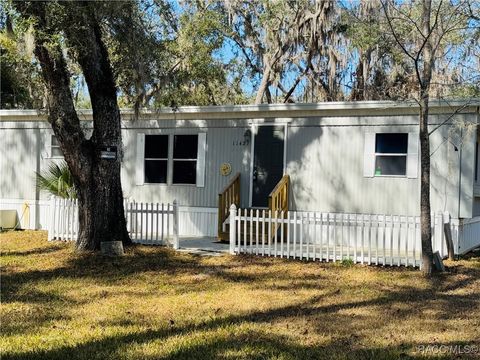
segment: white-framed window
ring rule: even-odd
[[[375,169],[374,176],[406,176],[407,174],[408,138],[408,133],[377,133],[375,137]]]
[[[383,132],[371,133],[367,132],[365,136],[364,161],[364,177],[397,177],[416,178],[418,174],[418,146],[419,140],[418,133],[396,132]]]
[[[150,134],[138,133],[137,138],[136,171],[136,185],[151,184],[188,185],[204,186],[206,143],[206,133],[190,134]]]
[[[58,140],[55,135],[51,135],[50,140],[50,157],[53,158],[63,158],[63,153],[60,148],[60,146],[58,142]]]

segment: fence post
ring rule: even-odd
[[[49,213],[48,232],[47,238],[49,242],[50,241],[54,239],[54,234],[53,234],[55,223],[55,197],[52,195],[49,200]]]
[[[232,204],[229,211],[230,215],[229,220],[230,218],[229,236],[230,250],[230,254],[235,254],[236,234],[235,220],[236,214],[236,208],[235,204]]]
[[[449,213],[446,211],[443,215],[443,225],[448,253],[448,259],[450,260],[454,260],[454,247],[451,228],[451,218]]]
[[[178,205],[176,200],[174,200],[173,203],[173,248],[175,249],[179,249],[179,232],[178,209]]]
[[[128,234],[129,232],[129,228],[128,213],[128,209],[129,203],[128,198],[124,198],[123,200],[124,212],[125,221],[127,229]]]

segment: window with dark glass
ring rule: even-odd
[[[145,183],[167,183],[168,155],[168,135],[145,135]]]
[[[173,171],[172,184],[196,184],[196,178],[197,157],[198,145],[198,135],[174,135],[173,158]]]
[[[375,176],[405,176],[407,168],[408,138],[408,133],[377,133],[375,141]]]
[[[63,153],[60,148],[60,146],[56,137],[57,136],[51,135],[51,156],[52,158],[56,158],[63,157]]]

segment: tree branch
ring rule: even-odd
[[[433,129],[428,133],[429,136],[435,132],[438,129],[444,125],[457,114],[470,105],[470,101],[458,108],[440,124]]]
[[[398,36],[395,30],[394,30],[392,22],[387,10],[385,3],[383,0],[380,1],[385,14],[386,15],[387,23],[397,44],[398,44],[406,55],[414,61],[415,61],[415,57],[412,55],[410,53],[405,47],[398,37]]]

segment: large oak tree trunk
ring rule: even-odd
[[[101,241],[122,241],[124,245],[129,245],[130,241],[126,228],[126,223],[124,214],[123,199],[120,178],[120,172],[115,163],[111,164],[103,164],[92,159],[91,181],[87,184],[82,184],[77,192],[78,193],[79,213],[79,237],[77,241],[77,248],[83,250],[99,250]]]
[[[120,115],[116,95],[116,89],[107,51],[102,40],[99,26],[93,8],[87,3],[64,2],[65,12],[69,17],[66,22],[73,26],[63,29],[67,41],[76,54],[86,80],[92,104],[93,116],[93,134],[89,140],[85,136],[75,109],[70,88],[70,77],[60,44],[52,41],[58,31],[49,20],[48,4],[41,2],[17,3],[17,7],[25,16],[33,16],[36,20],[36,33],[35,54],[40,63],[48,95],[48,118],[73,177],[78,196],[79,208],[79,236],[76,247],[81,250],[99,250],[101,241],[121,241],[128,246],[131,242],[126,228],[120,174],[122,155],[122,148]],[[119,155],[113,160],[101,158],[100,153],[106,147],[116,147]]]
[[[71,43],[79,49],[77,54],[79,63],[84,74],[91,98],[94,126],[92,137],[93,152],[91,154],[91,175],[88,183],[84,184],[80,202],[83,203],[82,215],[80,219],[80,224],[84,223],[78,244],[78,248],[93,248],[98,249],[101,241],[121,241],[128,245],[130,241],[126,228],[120,175],[122,154],[121,121],[117,100],[115,83],[106,48],[102,40],[99,25],[95,18],[95,14],[88,5],[80,6],[78,13],[78,21],[86,25],[79,35],[83,38],[78,39],[78,33],[66,31]],[[117,156],[115,160],[101,159],[101,151],[106,147],[111,147],[117,150]]]

